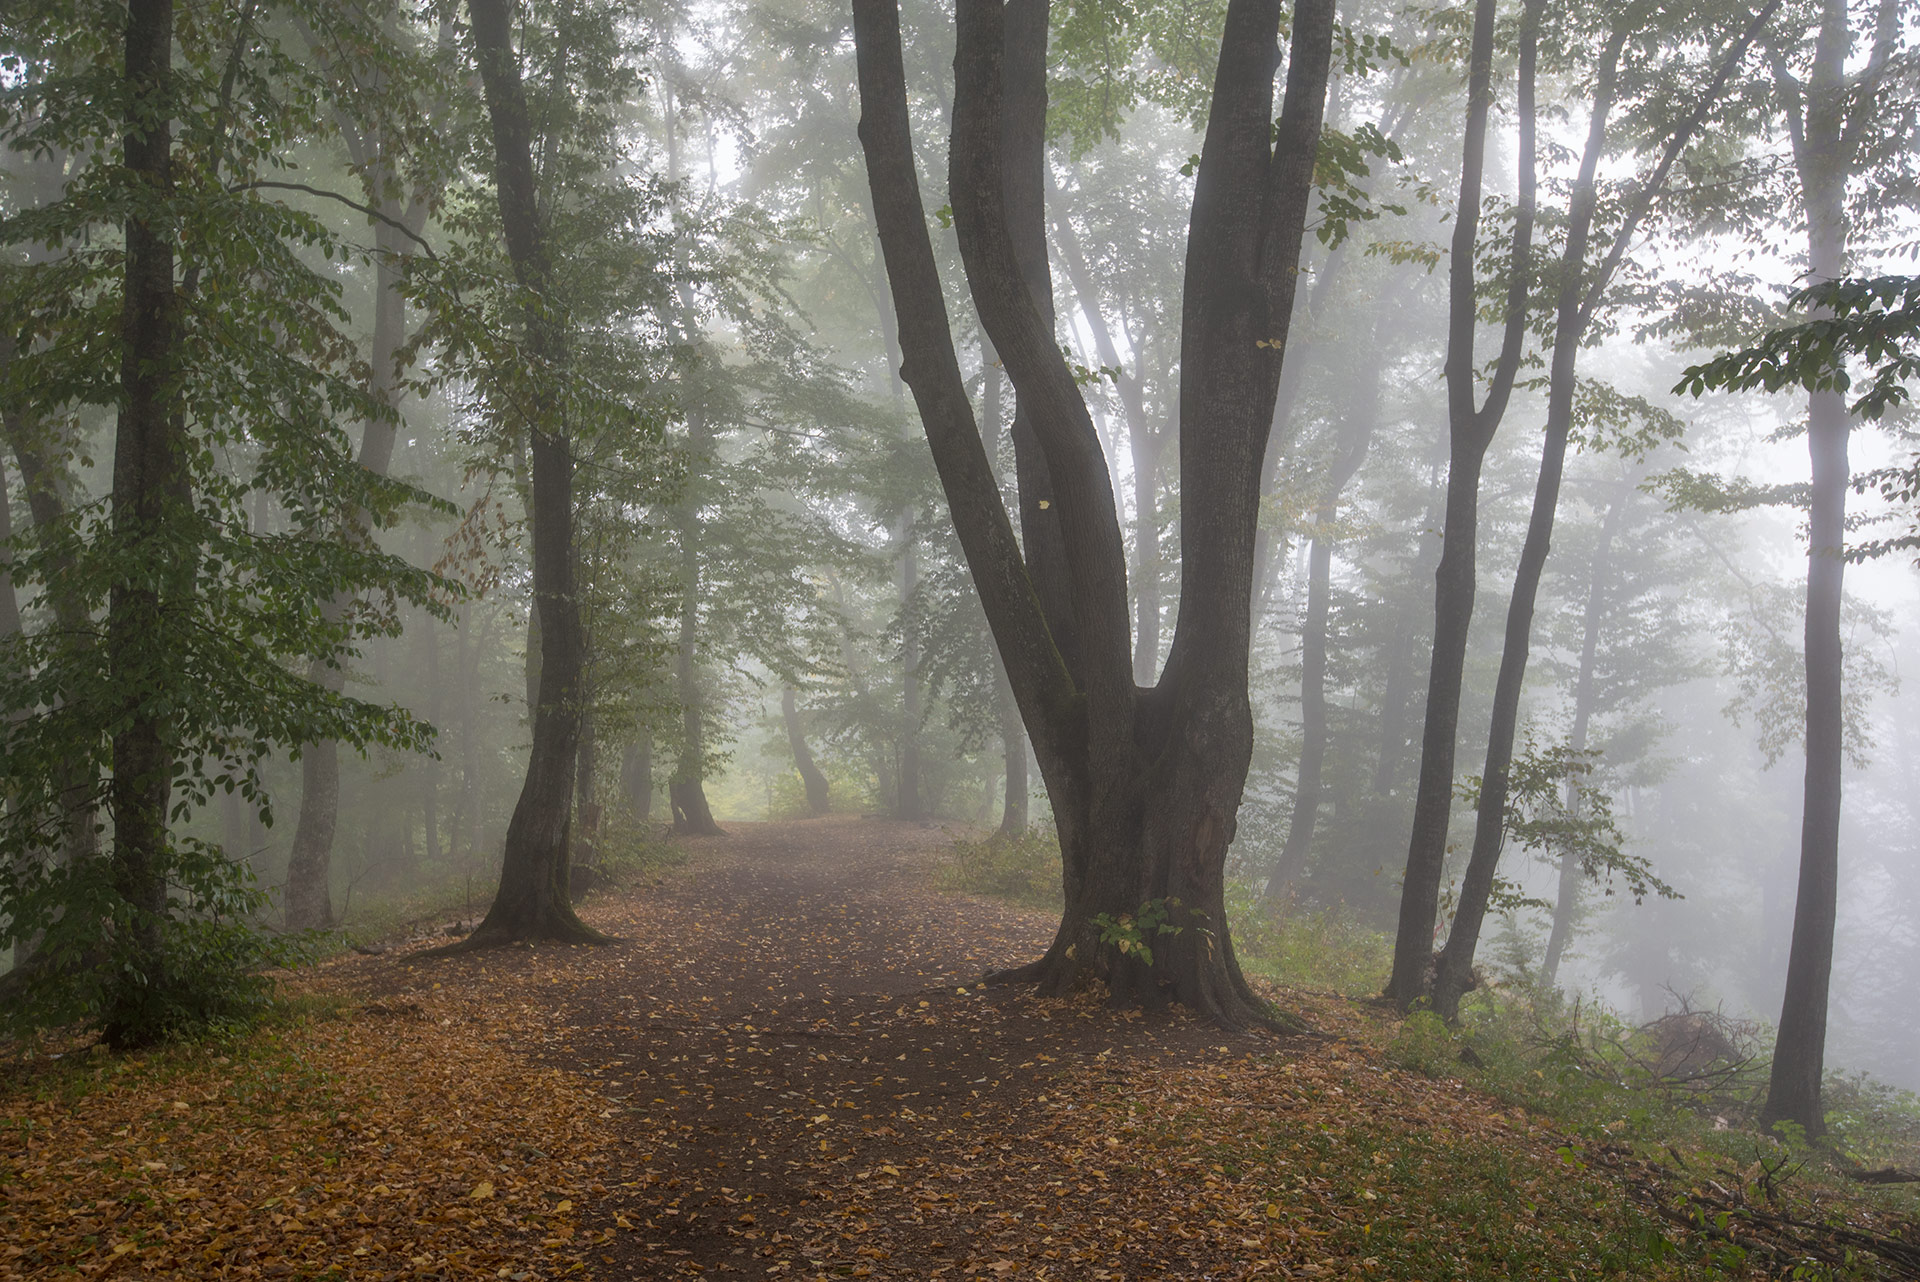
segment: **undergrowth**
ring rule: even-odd
[[[1019,836],[992,835],[986,838],[956,842],[938,874],[937,883],[940,889],[1001,899],[1027,907],[1058,910],[1063,904],[1061,856],[1056,834],[1050,827],[1035,825]]]

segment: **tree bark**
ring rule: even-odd
[[[644,823],[650,815],[653,801],[652,736],[650,731],[642,730],[636,739],[623,748],[621,771],[621,796],[634,819]]]
[[[1437,965],[1432,996],[1435,1010],[1448,1020],[1455,1018],[1461,997],[1473,986],[1472,968],[1505,837],[1507,792],[1538,590],[1550,547],[1572,418],[1579,348],[1617,266],[1669,171],[1691,141],[1773,7],[1768,4],[1728,50],[1710,87],[1667,139],[1663,158],[1630,205],[1604,264],[1589,276],[1585,260],[1597,199],[1595,173],[1604,153],[1622,47],[1630,34],[1623,24],[1611,34],[1602,52],[1587,142],[1571,198],[1567,239],[1562,255],[1549,383],[1548,415],[1532,514],[1514,580],[1492,710],[1473,847],[1462,879],[1458,907]]]
[[[138,196],[125,224],[124,300],[121,327],[121,399],[116,430],[112,488],[113,539],[118,546],[106,624],[106,656],[113,687],[121,696],[112,738],[109,807],[114,830],[110,869],[115,896],[113,978],[109,980],[103,1034],[108,1045],[122,1049],[152,1043],[165,1033],[161,1012],[173,980],[163,941],[167,914],[168,812],[174,757],[165,705],[175,674],[167,634],[169,605],[193,575],[192,552],[168,534],[190,500],[176,356],[178,309],[171,228],[155,206],[171,197],[171,65],[174,14],[172,0],[129,0],[125,33],[125,83],[129,95],[122,156]]]
[[[1475,404],[1476,260],[1488,119],[1492,103],[1491,74],[1496,7],[1493,0],[1475,0],[1462,172],[1449,265],[1449,324],[1445,369],[1449,425],[1449,471],[1442,553],[1435,580],[1435,622],[1419,776],[1388,996],[1404,1010],[1430,994],[1434,957],[1433,948],[1454,786],[1454,762],[1465,654],[1474,603],[1479,481],[1485,457],[1509,400],[1523,347],[1535,202],[1535,62],[1541,0],[1526,0],[1522,15],[1519,81],[1519,184],[1502,347],[1483,403]]]
[[[1224,863],[1252,749],[1247,680],[1253,544],[1261,459],[1271,421],[1319,132],[1332,34],[1331,5],[1307,0],[1295,7],[1284,111],[1275,127],[1272,102],[1280,7],[1269,0],[1235,0],[1229,8],[1190,228],[1182,356],[1182,479],[1207,501],[1182,505],[1182,600],[1168,661],[1154,690],[1137,687],[1124,544],[1101,442],[1055,338],[1050,312],[1020,251],[1044,216],[1018,199],[1023,180],[1039,190],[1045,149],[1009,136],[1002,112],[1044,135],[1044,88],[1046,6],[1038,0],[959,0],[950,196],[971,292],[983,323],[1011,377],[1046,470],[1047,489],[1030,493],[1022,476],[1022,507],[1043,497],[1060,538],[1062,594],[1050,599],[1039,564],[1016,543],[960,377],[912,160],[897,6],[892,0],[854,0],[863,147],[911,387],[961,542],[1051,797],[1062,845],[1065,912],[1053,945],[1039,962],[1002,976],[1060,993],[1084,978],[1104,979],[1116,1004],[1177,1000],[1232,1028],[1277,1020],[1241,979],[1224,917]],[[1054,622],[1071,625],[1073,646],[1059,645]],[[1157,912],[1180,934],[1152,929]]]
[[[797,705],[795,691],[790,687],[784,687],[782,693],[781,707],[784,726],[797,772],[802,780],[810,814],[816,818],[829,813],[829,786],[826,778],[817,767],[807,742],[803,723]]]
[[[1810,392],[1808,440],[1812,478],[1804,652],[1806,695],[1804,802],[1800,863],[1784,1000],[1761,1125],[1792,1122],[1816,1139],[1825,1133],[1822,1082],[1838,891],[1838,864],[1843,775],[1843,651],[1841,628],[1850,417],[1842,391]],[[1851,39],[1845,0],[1825,0],[1801,120],[1789,121],[1807,216],[1810,283],[1839,279],[1847,271],[1849,226],[1845,209],[1846,189],[1857,146],[1857,130],[1848,128],[1849,87],[1845,67]],[[1886,62],[1884,49],[1876,47],[1862,75],[1876,75]]]
[[[603,943],[606,937],[582,923],[572,910],[570,888],[570,826],[583,690],[583,640],[576,593],[571,444],[568,425],[555,406],[544,406],[545,414],[528,422],[531,479],[530,494],[534,601],[542,622],[542,666],[526,776],[507,831],[498,891],[480,927],[453,948],[476,948],[534,939]],[[536,197],[530,121],[518,61],[511,43],[512,0],[467,0],[471,29],[491,126],[497,194],[507,247],[517,283],[538,301],[523,317],[527,356],[544,377],[559,378],[568,361],[567,337],[553,298],[551,266]]]

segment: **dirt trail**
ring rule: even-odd
[[[1108,1013],[1090,1001],[1042,1002],[1025,990],[982,989],[981,974],[1035,957],[1052,935],[1047,917],[933,891],[931,869],[954,836],[914,826],[840,818],[773,825],[731,824],[729,837],[691,841],[692,862],[656,886],[591,900],[585,918],[622,940],[608,949],[510,950],[421,966],[453,989],[463,974],[506,993],[530,980],[550,1002],[545,1026],[513,1039],[541,1058],[592,1076],[610,1100],[620,1142],[587,1230],[615,1232],[586,1256],[599,1277],[675,1277],[702,1274],[931,1277],[945,1274],[1037,1277],[1200,1276],[1174,1264],[1179,1246],[1086,1242],[1094,1214],[1079,1203],[1105,1195],[1107,1172],[1083,1170],[1066,1140],[1085,1116],[1056,1083],[1120,1085],[1134,1067],[1273,1053],[1283,1045],[1272,1037],[1230,1039],[1179,1014]]]

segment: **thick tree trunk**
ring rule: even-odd
[[[606,938],[580,921],[570,905],[570,825],[583,689],[584,645],[576,591],[571,447],[567,423],[548,405],[548,415],[529,421],[533,595],[542,625],[542,667],[526,776],[507,831],[498,892],[480,926],[457,947],[474,948],[532,939],[601,943]],[[546,377],[558,377],[569,359],[563,322],[553,311],[550,264],[536,196],[530,123],[517,59],[511,44],[512,0],[469,0],[468,12],[491,125],[497,193],[509,257],[520,285],[541,300],[541,309],[523,317],[528,356]]]
[[[1476,0],[1471,48],[1462,176],[1450,257],[1449,320],[1446,367],[1450,454],[1443,550],[1436,574],[1435,625],[1419,776],[1388,995],[1404,1010],[1429,994],[1434,962],[1433,948],[1453,796],[1458,717],[1467,640],[1474,605],[1479,481],[1484,459],[1508,403],[1522,350],[1530,273],[1527,268],[1535,209],[1534,75],[1541,0],[1526,0],[1522,19],[1519,88],[1520,177],[1503,342],[1484,403],[1476,405],[1477,247],[1488,118],[1492,102],[1491,74],[1496,7],[1493,0]]]
[[[137,201],[127,220],[121,336],[121,402],[116,430],[112,488],[113,537],[118,549],[106,623],[106,658],[113,689],[122,693],[111,744],[112,887],[117,898],[103,1036],[116,1049],[148,1044],[164,1035],[165,996],[174,983],[163,941],[167,916],[168,810],[174,761],[166,704],[174,673],[166,615],[174,597],[193,580],[192,553],[168,536],[168,525],[183,518],[189,497],[175,352],[178,324],[171,227],[154,206],[171,196],[171,65],[174,14],[171,0],[130,0],[125,33],[125,83],[129,95],[123,153]]]
[[[961,380],[912,160],[896,3],[854,0],[863,146],[912,388],[965,554],[1049,790],[1062,845],[1065,910],[1056,940],[1042,960],[1009,975],[1060,993],[1085,978],[1105,980],[1115,1002],[1180,1001],[1232,1028],[1275,1019],[1241,979],[1224,919],[1223,872],[1253,742],[1246,679],[1258,482],[1292,303],[1331,48],[1332,6],[1305,0],[1294,11],[1285,105],[1276,127],[1271,109],[1280,7],[1260,0],[1230,3],[1190,231],[1182,357],[1182,479],[1207,501],[1182,504],[1183,592],[1172,647],[1159,686],[1142,692],[1134,679],[1134,632],[1118,513],[1097,431],[1060,350],[1030,248],[1043,245],[1045,2],[959,0],[950,194],[968,281],[982,322],[1006,365],[1046,472],[1043,490],[1021,482],[1025,554],[1016,543]],[[1059,580],[1049,585],[1029,507],[1060,532]]]
[[[1603,521],[1591,568],[1588,594],[1583,613],[1580,658],[1575,682],[1573,719],[1569,740],[1570,749],[1577,754],[1586,752],[1596,700],[1595,679],[1599,635],[1607,614],[1612,548],[1634,489],[1626,485],[1609,506]],[[1552,991],[1570,937],[1582,881],[1582,871],[1577,851],[1569,851],[1560,861],[1556,898],[1539,983],[1541,991]]]
[[[802,780],[810,814],[816,817],[827,815],[830,809],[829,786],[826,778],[817,767],[807,742],[803,723],[798,709],[795,691],[790,687],[784,687],[782,693],[781,707],[784,726],[797,772]]]

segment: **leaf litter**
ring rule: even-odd
[[[1272,995],[1321,1029],[1321,1037],[1228,1036],[1179,1012],[1109,1011],[1090,996],[1053,1001],[980,984],[983,972],[1031,959],[1051,938],[1050,918],[930,889],[948,836],[898,824],[832,819],[734,827],[734,836],[688,842],[693,858],[664,884],[603,895],[583,915],[621,941],[605,948],[528,947],[431,960],[404,952],[332,962],[309,986],[360,1003],[349,1017],[273,1030],[253,1069],[207,1059],[63,1100],[29,1072],[9,1082],[0,1210],[0,1278],[73,1271],[90,1276],[425,1278],[676,1277],[1059,1279],[1573,1276],[1722,1277],[1698,1252],[1670,1242],[1671,1182],[1648,1196],[1524,1110],[1387,1063],[1388,1020],[1365,1005],[1294,990]]]

